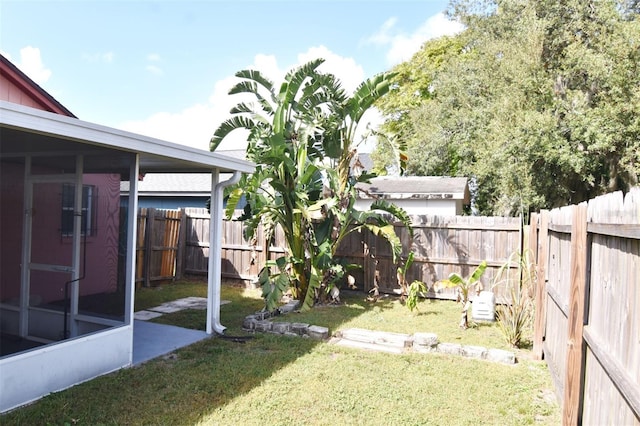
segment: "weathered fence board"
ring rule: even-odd
[[[538,272],[547,270],[542,305],[537,304],[534,337],[534,353],[539,336],[544,339],[544,356],[563,404],[563,423],[568,425],[587,424],[640,424],[640,188],[635,188],[625,196],[620,192],[592,199],[587,205],[566,207],[540,214],[538,239],[543,238],[544,218],[549,217],[548,253],[544,251],[545,241],[538,241]]]
[[[397,224],[396,230],[403,238],[404,256],[408,256],[408,250],[415,251],[414,265],[406,276],[409,283],[416,279],[424,282],[430,287],[437,282],[448,277],[453,271],[467,277],[483,260],[487,262],[488,267],[482,279],[486,289],[490,288],[500,267],[508,260],[510,255],[515,252],[520,253],[522,249],[522,239],[521,220],[517,218],[458,216],[447,217],[431,216],[413,217],[414,241],[409,241],[408,233]],[[437,293],[430,292],[431,297],[455,299],[455,289],[442,289]],[[383,289],[387,291],[397,288],[395,281],[395,267],[389,263],[391,273],[385,282],[388,286]],[[498,301],[506,301],[506,283],[501,283],[494,290]],[[388,245],[379,238],[377,244]]]
[[[181,217],[181,212],[176,210],[158,210],[151,208],[141,208],[138,217],[138,225],[136,261],[136,282],[142,282],[144,286],[149,286],[152,281],[165,280],[174,280],[176,273],[176,265]]]
[[[520,220],[516,218],[430,217],[414,217],[414,238],[411,242],[409,232],[397,223],[395,229],[405,248],[403,259],[408,255],[408,250],[415,251],[415,260],[407,275],[407,281],[422,280],[430,286],[454,272],[467,275],[483,260],[487,260],[489,266],[482,281],[489,287],[496,271],[508,258],[511,253],[520,251],[521,243]],[[357,265],[349,273],[355,277],[357,287],[364,291],[372,291],[375,282],[379,285],[379,291],[390,293],[399,291],[396,276],[398,264],[394,263],[390,246],[383,238],[375,236],[364,230],[346,235],[336,253],[347,264]],[[259,226],[255,241],[247,242],[243,239],[243,223],[236,221],[224,221],[221,239],[222,249],[222,276],[250,280],[256,279],[260,269],[267,260],[275,260],[285,252],[286,243],[281,228],[275,230],[272,240],[266,242],[264,230]],[[206,274],[209,243],[209,216],[205,209],[186,209],[186,223],[183,272],[190,274]],[[456,294],[453,289],[445,289],[438,293],[430,293],[431,297],[454,299]],[[499,287],[496,294],[501,295]]]
[[[421,216],[413,218],[414,239],[400,223],[394,226],[404,248],[400,261],[405,261],[410,249],[415,253],[414,263],[407,273],[407,281],[420,280],[431,286],[454,272],[467,276],[485,259],[489,266],[482,280],[486,288],[490,287],[498,269],[505,263],[513,252],[520,252],[522,241],[521,221],[517,218],[485,217],[463,217]],[[150,221],[148,209],[141,209],[139,217],[138,278],[143,280],[152,266],[161,270],[146,282],[165,277],[172,264],[177,277],[186,274],[206,274],[208,265],[210,230],[209,222],[210,216],[207,210],[190,208]],[[357,288],[369,292],[377,284],[381,293],[397,293],[399,289],[396,273],[399,263],[394,263],[390,245],[381,237],[376,237],[368,231],[364,230],[346,235],[336,253],[347,264],[357,265],[349,273],[355,277]],[[246,242],[243,237],[243,223],[238,221],[224,221],[221,238],[222,250],[222,276],[255,281],[260,270],[267,260],[275,260],[285,252],[286,245],[282,230],[277,227],[271,240],[266,241],[264,229],[259,227],[254,241]],[[455,299],[455,289],[441,289],[438,293],[430,292],[428,296],[436,298]],[[163,257],[154,264],[150,264],[149,253],[162,252]],[[498,300],[502,300],[504,283],[495,289]],[[170,221],[164,226],[157,226],[163,221]]]
[[[210,217],[208,210],[204,209],[187,209],[185,213],[187,217],[185,223],[186,228],[185,230],[184,263],[184,270],[186,274],[206,274],[208,267],[209,245],[210,231],[209,233]]]

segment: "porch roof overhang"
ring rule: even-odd
[[[47,166],[53,166],[65,170],[73,170],[75,166],[75,154],[84,154],[84,173],[121,173],[124,179],[128,176],[132,157],[138,153],[140,173],[166,172],[177,173],[210,172],[215,169],[222,173],[238,171],[246,173],[254,172],[255,164],[248,161],[190,147],[108,127],[0,100],[0,156],[6,162],[15,157],[17,161],[26,155],[34,156],[34,164],[37,165],[38,158],[46,159]]]

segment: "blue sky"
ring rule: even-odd
[[[317,57],[325,57],[325,71],[335,73],[348,88],[409,58],[427,39],[459,31],[460,25],[446,21],[441,12],[446,8],[447,0],[257,1],[203,1],[28,1],[0,0],[0,51],[52,95],[81,119],[206,149],[212,133],[238,99],[225,95],[234,81],[233,74],[238,70],[251,67],[265,71],[276,83],[292,67]],[[242,140],[229,139],[220,149],[242,148]],[[370,119],[373,124],[381,119],[373,113]]]

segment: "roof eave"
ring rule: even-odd
[[[255,164],[251,162],[158,139],[84,121],[0,100],[0,126],[12,128],[59,138],[126,152],[145,154],[150,158],[157,157],[183,162],[187,166],[192,165],[200,171],[204,169],[218,169],[224,172],[238,171],[251,174],[255,168]],[[162,171],[161,167],[153,171]],[[172,171],[172,167],[165,170]]]

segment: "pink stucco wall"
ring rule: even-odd
[[[97,189],[95,224],[96,234],[86,237],[86,267],[84,271],[84,277],[80,282],[80,295],[115,292],[117,288],[118,270],[118,244],[120,220],[119,183],[119,175],[111,174],[88,174],[84,176],[84,185],[94,185]],[[0,302],[15,301],[20,294],[20,281],[24,203],[23,166],[3,163],[1,169],[0,204]],[[72,239],[61,235],[61,203],[62,183],[40,183],[34,185],[34,193],[32,263],[38,263],[71,266]],[[31,286],[32,304],[41,304],[63,299],[65,284],[70,278],[70,274],[40,271],[31,271]]]

